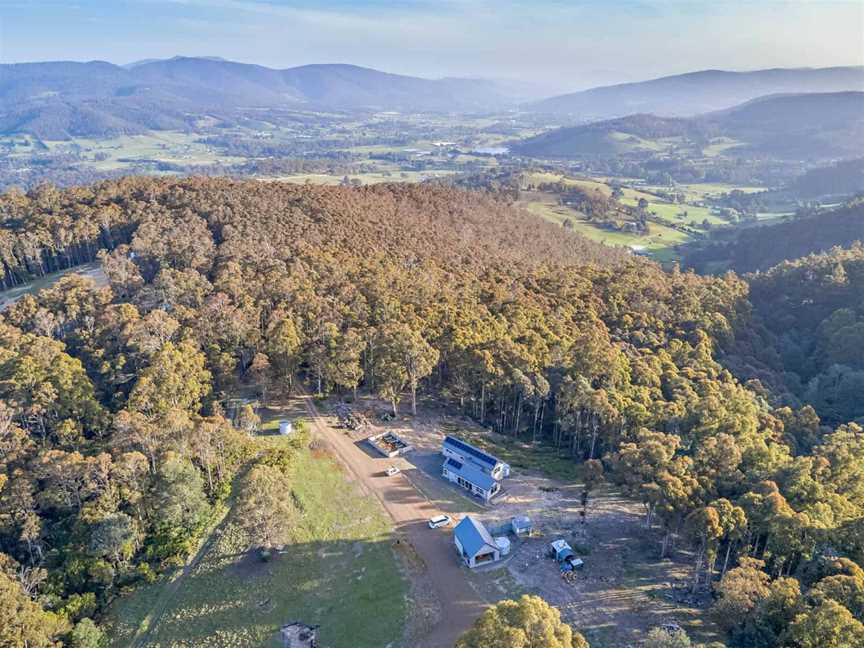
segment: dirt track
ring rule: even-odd
[[[428,529],[427,519],[441,512],[419,492],[404,474],[388,477],[381,475],[387,464],[387,460],[372,457],[357,446],[351,438],[328,425],[309,396],[305,394],[304,401],[315,431],[326,443],[363,490],[377,497],[394,521],[398,532],[404,533],[427,568],[424,578],[432,589],[440,609],[440,617],[429,633],[418,639],[415,645],[419,648],[452,648],[457,637],[469,628],[487,604],[468,582],[464,569],[459,566],[450,535],[450,529]]]

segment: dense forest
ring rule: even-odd
[[[737,276],[703,277],[605,248],[483,195],[445,186],[311,187],[211,179],[130,178],[62,191],[47,187],[0,197],[3,261],[9,286],[35,274],[98,256],[110,283],[105,288],[73,275],[7,309],[0,323],[0,586],[3,592],[0,645],[77,645],[118,590],[185,558],[208,517],[250,455],[242,420],[223,406],[241,383],[286,390],[299,375],[322,394],[365,389],[406,410],[415,408],[418,391],[433,394],[500,433],[556,447],[595,476],[601,474],[644,504],[646,527],[656,536],[659,557],[686,547],[693,557],[693,590],[716,592],[715,614],[733,646],[799,647],[864,644],[864,438],[857,411],[802,391],[794,407],[773,390],[798,357],[803,380],[831,381],[835,364],[860,372],[860,281],[864,281],[864,251],[858,248],[781,266],[749,283]],[[847,643],[819,644],[823,636],[839,636]]]
[[[858,241],[848,248],[835,248],[829,251],[782,263],[764,272],[749,276],[750,298],[758,327],[745,332],[743,349],[762,348],[762,352],[750,354],[758,359],[753,376],[771,383],[776,394],[783,394],[787,402],[809,403],[826,423],[837,424],[852,420],[864,421],[864,408],[860,396],[864,387],[864,330],[861,294],[864,289],[864,249]]]

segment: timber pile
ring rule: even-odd
[[[576,573],[572,571],[568,572],[562,572],[561,577],[567,584],[571,585],[575,585],[579,580]]]
[[[340,403],[335,406],[334,411],[339,420],[339,427],[354,431],[364,428],[368,425],[368,419],[362,414],[356,412],[348,405],[344,403]]]

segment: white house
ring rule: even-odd
[[[442,476],[452,482],[457,484],[487,502],[500,491],[500,480],[509,475],[510,469],[509,465],[463,441],[447,435],[442,446],[442,453],[445,457],[442,469]]]

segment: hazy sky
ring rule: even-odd
[[[400,73],[428,76],[478,76],[532,80],[563,90],[706,68],[737,69],[864,64],[864,0],[419,0],[398,2],[390,0],[333,1],[285,0],[0,0],[0,62],[101,59],[119,63],[154,57],[209,55],[279,67],[315,62],[348,62]]]

